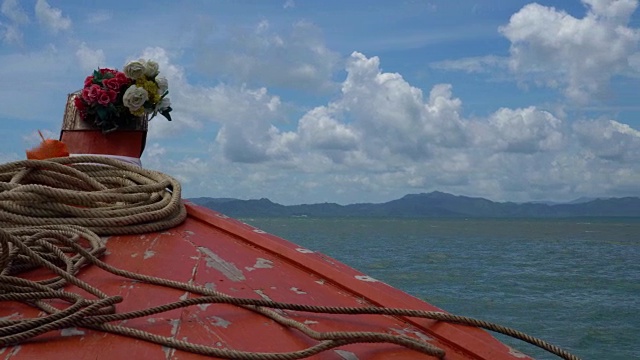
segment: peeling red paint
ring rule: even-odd
[[[104,258],[107,263],[126,270],[193,284],[235,296],[314,305],[339,306],[381,306],[431,310],[438,309],[321,254],[297,246],[275,236],[258,231],[250,226],[209,210],[188,204],[189,216],[185,223],[172,230],[140,236],[113,236],[107,239],[109,252]],[[235,306],[218,304],[203,304],[127,321],[124,325],[161,335],[216,347],[252,351],[278,352],[299,350],[316,343],[297,331],[286,328],[263,316]],[[317,314],[277,310],[281,314],[306,324],[317,331],[374,331],[386,333],[400,333],[429,342],[446,350],[448,360],[476,359],[507,360],[521,359],[519,355],[481,330],[427,320],[368,315],[351,316]],[[101,333],[86,329],[77,329],[75,336],[61,336],[59,331],[39,336],[38,341],[0,350],[0,354],[11,360],[31,359],[66,360],[70,358],[111,359],[168,359],[195,360],[203,357],[120,336]],[[110,295],[122,295],[125,301],[117,305],[117,312],[137,310],[190,298],[192,294],[120,278],[95,267],[88,267],[80,272],[79,277]],[[359,344],[346,346],[317,355],[310,359],[434,359],[392,344]],[[0,309],[0,319],[38,316],[39,312],[19,303],[12,302]]]

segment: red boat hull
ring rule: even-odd
[[[306,249],[210,210],[187,203],[188,218],[182,225],[164,232],[139,235],[108,237],[107,242],[108,253],[102,260],[113,266],[135,272],[211,288],[231,296],[312,305],[361,307],[372,306],[440,311],[435,307],[359,272],[325,255]],[[301,350],[318,342],[297,331],[283,326],[263,316],[234,305],[210,304],[187,307],[118,324],[177,339],[215,347],[254,352],[280,352]],[[498,341],[488,333],[476,328],[424,319],[375,315],[332,315],[283,310],[286,316],[304,323],[315,331],[372,331],[395,335],[402,334],[428,342],[446,351],[446,359],[475,359],[510,360],[528,358]],[[200,359],[205,357],[130,338],[81,328],[74,328],[47,333],[20,345],[0,349],[0,354],[6,359],[114,359],[127,358],[150,359]],[[185,292],[122,278],[93,266],[82,269],[77,277],[111,295],[121,295],[125,300],[117,306],[117,312],[132,311],[173,302],[193,296]],[[311,359],[436,359],[398,345],[382,343],[347,345],[315,355]],[[38,315],[36,311],[20,303],[11,302],[0,310],[0,320],[14,320]]]

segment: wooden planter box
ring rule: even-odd
[[[136,122],[135,127],[131,129],[117,130],[106,134],[91,124],[83,120],[74,104],[74,98],[80,94],[78,92],[69,94],[66,106],[60,138],[68,147],[70,154],[103,154],[125,156],[138,158],[142,155],[146,142],[146,138],[148,127],[148,121],[147,117],[142,117]]]

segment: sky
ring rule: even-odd
[[[0,163],[25,159],[25,150],[39,144],[38,129],[51,138],[58,138],[67,94],[81,88],[85,77],[98,67],[122,68],[127,61],[143,58],[159,62],[161,75],[168,77],[173,122],[160,117],[151,120],[143,166],[170,174],[182,182],[185,197],[267,198],[284,205],[329,202],[341,204],[390,201],[411,193],[439,191],[500,201],[569,201],[582,197],[640,196],[640,18],[637,0],[563,0],[534,2],[515,0],[366,1],[258,0],[142,0],[138,1],[0,0]]]

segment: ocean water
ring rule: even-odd
[[[261,229],[337,259],[350,266],[450,312],[494,322],[520,330],[559,346],[585,359],[623,360],[640,359],[640,218],[540,219],[405,219],[341,218],[327,219],[305,218],[261,218],[242,220]],[[497,335],[499,339],[537,359],[556,359],[558,358],[524,342]]]

